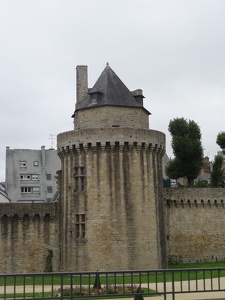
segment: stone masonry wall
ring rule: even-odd
[[[157,268],[165,267],[166,255],[166,249],[164,231],[164,213],[162,189],[162,156],[165,148],[165,134],[156,131],[141,129],[104,128],[100,130],[91,129],[66,132],[58,135],[58,149],[62,164],[62,171],[60,175],[61,213],[61,262],[62,270],[71,271],[120,270]]]
[[[167,222],[168,255],[170,262],[180,262],[184,263],[195,262],[205,262],[225,260],[225,205],[225,189],[220,188],[216,189],[204,188],[166,188],[164,191],[164,199],[166,204]]]
[[[58,237],[57,204],[50,203],[46,204],[22,204],[0,203],[0,254],[1,260],[0,269],[0,273],[23,273],[44,272],[46,265],[46,259],[49,253],[49,249],[53,251],[53,257],[52,262],[54,271],[58,271],[59,265]]]
[[[76,112],[75,124],[75,129],[99,128],[113,127],[136,128],[142,128],[149,129],[149,122],[148,118],[149,114],[143,108],[131,107],[126,107],[120,106],[122,107],[104,106],[95,108],[94,106],[90,109],[86,109],[80,110]]]

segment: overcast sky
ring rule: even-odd
[[[89,79],[89,87],[93,86],[108,62],[111,67],[130,90],[142,88],[145,96],[145,106],[152,114],[150,118],[150,128],[164,132],[167,137],[167,152],[170,157],[174,157],[170,145],[171,139],[168,130],[169,121],[174,118],[182,117],[196,121],[201,129],[204,154],[213,159],[220,147],[215,143],[218,132],[225,130],[225,0],[0,0],[0,182],[5,180],[5,151],[7,145],[12,149],[40,149],[42,145],[51,148],[50,134],[55,135],[73,129],[73,121],[71,117],[74,111],[75,101],[75,69],[77,65],[88,65]],[[52,144],[56,148],[56,137]]]

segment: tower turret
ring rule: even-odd
[[[162,184],[162,159],[165,149],[165,135],[161,132],[149,129],[149,111],[144,108],[143,103],[144,96],[139,89],[131,93],[108,64],[93,87],[88,90],[82,101],[77,101],[74,116],[74,130],[58,134],[58,152],[62,162],[62,172],[60,178],[61,208],[61,235],[62,239],[61,254],[61,262],[62,270],[69,271],[135,269],[157,268],[166,266],[166,254]]]

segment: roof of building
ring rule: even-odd
[[[7,203],[12,201],[9,199],[5,190],[5,183],[0,183],[0,203],[2,203],[6,202]]]
[[[106,106],[104,105],[116,106],[143,107],[143,105],[135,99],[135,98],[129,90],[107,63],[105,68],[100,76],[92,88],[88,90],[88,94],[82,102],[76,104],[76,110],[87,108],[94,106]],[[96,102],[91,101],[94,93],[97,98]],[[141,95],[142,99],[145,97]]]

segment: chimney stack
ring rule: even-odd
[[[77,97],[76,102],[79,103],[83,101],[88,92],[88,85],[87,66],[83,65],[81,65],[76,67],[76,81]]]

